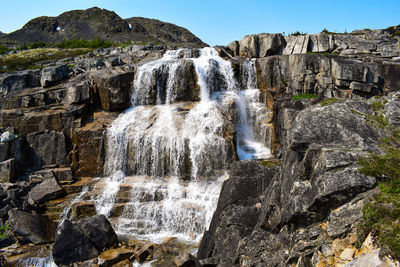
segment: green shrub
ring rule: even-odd
[[[7,233],[8,229],[9,231],[9,227],[6,225],[1,225],[0,228],[0,240],[1,238],[5,238],[8,236]]]
[[[105,48],[113,46],[112,42],[106,41],[99,39],[94,39],[89,41],[87,40],[73,40],[65,41],[55,44],[54,43],[54,47],[63,48],[63,49],[72,48],[93,48],[91,49],[100,48]]]
[[[0,55],[5,54],[7,54],[10,50],[8,47],[4,46],[0,46]]]
[[[38,43],[33,43],[29,45],[28,46],[29,49],[34,49],[47,47],[48,46],[47,43],[43,42],[36,42]]]
[[[334,32],[332,32],[328,30],[325,28],[321,31],[321,34],[337,34]]]
[[[301,31],[296,31],[296,32],[289,34],[292,36],[298,36],[305,35],[308,33],[299,32]]]
[[[300,95],[296,95],[291,98],[291,100],[296,100],[305,99],[315,98],[319,97],[315,94],[298,94]]]

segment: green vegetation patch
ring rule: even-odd
[[[114,44],[112,42],[99,39],[94,39],[89,41],[87,40],[73,40],[65,41],[55,44],[54,43],[54,47],[63,48],[63,49],[82,48],[93,48],[91,49],[100,48],[105,48],[110,47]]]
[[[50,48],[40,48],[36,49],[25,50],[15,54],[6,55],[0,57],[0,66],[6,66],[6,71],[12,71],[24,69],[32,69],[46,67],[42,65],[39,65],[40,62],[50,60],[57,60],[69,57],[74,57],[80,55],[85,54],[91,51],[91,49],[87,48],[64,49]]]
[[[325,56],[334,55],[338,55],[341,53],[337,52],[306,52],[307,54],[316,55],[321,55]]]
[[[318,103],[322,106],[327,106],[335,103],[339,103],[343,101],[342,100],[335,98],[327,98],[323,100]]]
[[[264,167],[268,167],[268,168],[270,167],[281,166],[282,163],[281,160],[265,160],[260,162]]]
[[[298,94],[300,95],[296,95],[291,98],[291,100],[298,100],[305,99],[315,98],[319,97],[315,94]]]
[[[307,35],[307,33],[299,32],[301,31],[298,31],[291,33],[290,36],[296,36]]]
[[[383,252],[400,260],[400,129],[392,126],[389,126],[382,113],[383,106],[373,101],[371,105],[376,112],[375,118],[366,118],[373,119],[377,127],[386,129],[389,133],[386,137],[381,139],[380,147],[383,153],[370,153],[367,157],[362,157],[357,161],[360,166],[359,171],[363,174],[376,177],[378,181],[379,189],[379,193],[363,207],[363,216],[359,225],[360,233],[360,239],[364,239],[370,232],[375,237],[379,245],[383,250]]]
[[[336,34],[336,32],[332,32],[325,28],[321,31],[321,34]]]
[[[9,227],[6,225],[1,225],[0,228],[0,239],[6,238],[8,237],[7,232],[9,231]]]

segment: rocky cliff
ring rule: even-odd
[[[207,45],[186,29],[170,23],[167,23],[152,19],[140,18],[135,18],[123,19],[114,12],[95,7],[85,10],[75,10],[66,12],[56,17],[48,17],[44,16],[33,19],[27,23],[20,29],[7,35],[3,35],[1,39],[9,41],[15,41],[23,44],[38,42],[55,43],[68,40],[75,40],[80,39],[91,40],[97,38],[117,43],[142,42],[154,42],[173,45],[179,45],[185,47],[202,47]]]
[[[190,131],[183,140],[184,153],[177,155],[184,160],[173,165],[184,183],[193,173],[193,164],[200,166],[199,177],[206,180],[230,163],[230,177],[223,184],[217,207],[209,228],[203,236],[197,255],[197,264],[207,266],[289,266],[336,265],[361,266],[363,257],[378,264],[389,259],[379,258],[379,251],[371,240],[373,235],[359,241],[357,224],[362,217],[362,207],[379,193],[378,182],[382,177],[359,171],[360,159],[374,153],[383,153],[382,140],[391,140],[393,131],[399,127],[400,105],[398,92],[400,88],[399,38],[388,30],[355,32],[351,34],[322,34],[307,36],[283,36],[279,34],[263,34],[247,36],[242,40],[216,49],[230,62],[226,65],[214,55],[207,66],[212,78],[201,80],[196,63],[202,52],[197,49],[183,49],[173,53],[179,64],[159,64],[157,59],[170,56],[165,46],[152,44],[95,50],[85,55],[48,62],[42,69],[20,71],[0,74],[0,126],[2,131],[0,146],[0,219],[9,225],[8,236],[0,239],[3,254],[9,262],[16,263],[21,258],[52,250],[56,263],[65,264],[86,261],[107,266],[121,261],[128,265],[134,260],[141,262],[152,259],[173,266],[193,266],[195,260],[178,240],[168,239],[161,244],[145,243],[132,240],[117,244],[109,222],[97,216],[94,201],[84,194],[89,191],[94,194],[105,187],[105,179],[94,178],[107,175],[105,150],[114,141],[107,138],[107,129],[133,102],[147,111],[134,117],[120,117],[119,123],[123,124],[126,119],[145,122],[137,128],[127,126],[127,137],[146,133],[143,138],[127,142],[127,155],[142,160],[127,162],[126,172],[130,175],[139,174],[169,175],[172,171],[168,164],[174,161],[173,152],[165,153],[170,148],[159,140],[168,137],[155,135],[156,128],[172,124],[155,105],[168,103],[173,107],[179,128],[204,94],[199,83],[205,83],[216,100],[221,98],[232,79],[239,88],[258,87],[260,91],[252,105],[252,120],[256,137],[273,150],[273,159],[238,161],[238,116],[236,100],[227,98],[211,112],[200,113],[202,119],[210,119],[216,112],[221,122],[215,127],[206,127],[205,133],[216,132],[206,147],[209,157],[219,159],[212,162],[203,155],[188,156],[190,136],[198,133]],[[142,184],[140,179],[132,178],[130,184],[122,184],[116,196],[117,202],[110,212],[111,224],[122,216],[132,191],[137,196],[139,204],[145,206],[153,201],[157,204],[167,197],[162,187],[155,183]],[[137,29],[142,34],[153,32],[154,22],[159,29],[157,36],[167,39],[162,22],[156,21]],[[189,118],[190,129],[198,129],[197,117]],[[194,214],[202,207],[186,204],[187,210]],[[230,70],[228,80],[220,70],[223,66]],[[251,81],[249,73],[253,66],[256,80]],[[143,187],[154,189],[151,194],[139,190]],[[55,222],[65,221],[56,233]],[[67,254],[68,246],[76,248],[73,254]],[[203,192],[201,197],[212,197],[211,192]],[[171,81],[171,68],[178,78]],[[95,237],[104,235],[108,237],[100,242]],[[168,91],[169,86],[176,88],[172,96]],[[136,79],[139,74],[146,75],[144,80]],[[220,147],[211,145],[222,141]],[[142,66],[150,66],[146,73]],[[189,195],[187,188],[181,195]],[[137,28],[131,20],[132,30]],[[388,205],[395,211],[399,208]],[[253,64],[246,58],[253,58]],[[161,154],[156,147],[162,147]]]

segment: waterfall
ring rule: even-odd
[[[260,96],[259,90],[255,88],[257,83],[254,62],[247,60],[245,63],[241,65],[243,74],[246,76],[241,78],[246,82],[246,88],[238,93],[236,95],[236,99],[238,114],[238,120],[236,124],[237,134],[237,152],[240,160],[259,158],[265,158],[269,157],[271,153],[270,148],[270,144],[265,147],[265,142],[267,138],[266,133],[268,130],[263,127],[263,121],[268,113],[265,105],[259,102]]]
[[[265,105],[258,102],[259,92],[256,88],[256,76],[253,62],[247,60],[241,66],[241,82],[237,81],[230,61],[222,59],[214,48],[203,48],[196,53],[191,50],[181,50],[167,51],[161,59],[145,63],[137,68],[133,85],[131,99],[132,107],[120,115],[106,131],[106,157],[104,169],[105,178],[96,186],[104,192],[94,199],[97,213],[104,214],[110,218],[118,234],[134,236],[136,238],[156,241],[168,236],[175,236],[188,241],[198,241],[210,222],[217,203],[222,182],[228,177],[227,167],[234,160],[236,154],[242,159],[267,157],[271,151],[264,145],[266,138],[265,129],[260,119],[266,111]],[[240,88],[244,80],[246,88]],[[236,136],[236,152],[234,141]]]

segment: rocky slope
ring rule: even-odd
[[[85,10],[75,10],[66,12],[56,17],[48,17],[44,16],[33,19],[26,24],[21,29],[1,37],[3,40],[14,41],[22,43],[28,43],[41,42],[54,43],[69,40],[82,39],[89,40],[99,38],[117,43],[138,42],[154,42],[187,47],[201,47],[208,46],[186,29],[169,23],[162,22],[157,20],[142,18],[135,18],[123,19],[114,12],[95,7]]]
[[[381,139],[391,134],[389,129],[398,129],[399,103],[397,92],[400,88],[399,79],[399,38],[392,36],[389,30],[357,31],[351,34],[322,34],[298,36],[283,36],[279,34],[262,34],[246,36],[240,41],[221,48],[221,52],[234,60],[239,56],[255,58],[259,86],[262,90],[264,98],[274,112],[274,127],[273,148],[277,159],[269,161],[243,161],[233,164],[229,180],[224,183],[217,208],[209,229],[204,235],[198,254],[199,266],[365,266],[396,265],[387,258],[379,257],[379,249],[374,246],[370,236],[365,240],[359,240],[359,230],[357,226],[363,216],[361,209],[378,191],[376,178],[360,174],[357,160],[371,152],[379,152]],[[312,92],[321,98],[294,100],[290,96]],[[370,121],[380,116],[391,123],[383,126]],[[383,99],[370,97],[379,95],[390,95]],[[378,101],[383,110],[373,108]],[[332,98],[321,101],[323,96]],[[356,247],[357,242],[363,246]]]
[[[376,194],[377,179],[358,172],[358,158],[371,152],[380,152],[379,141],[388,134],[388,129],[379,127],[371,120],[382,112],[390,127],[398,127],[400,109],[398,93],[400,86],[399,38],[386,31],[370,31],[360,34],[340,35],[327,34],[285,37],[278,34],[264,34],[247,36],[241,41],[219,49],[221,54],[231,60],[235,77],[242,83],[244,57],[254,58],[261,100],[268,105],[269,110],[260,110],[257,127],[273,128],[271,145],[275,158],[267,161],[237,161],[232,164],[230,178],[224,182],[217,209],[209,229],[204,236],[198,252],[198,264],[209,266],[307,266],[321,264],[331,266],[349,263],[353,267],[364,257],[380,261],[370,237],[358,251],[354,246],[357,240],[357,223],[362,216],[361,209],[369,198]],[[92,258],[86,263],[111,264],[123,262],[129,266],[134,259],[141,262],[147,259],[168,259],[171,266],[189,266],[194,264],[194,258],[174,239],[166,240],[160,245],[130,242],[116,244],[112,230],[101,247],[86,228],[88,222],[80,219],[91,216],[97,223],[95,229],[104,230],[108,223],[96,218],[93,202],[85,197],[70,205],[86,187],[94,192],[95,177],[102,176],[105,159],[106,129],[116,117],[130,105],[134,77],[142,63],[160,58],[165,52],[166,46],[149,44],[116,48],[98,49],[86,55],[50,62],[42,69],[0,74],[0,126],[2,131],[0,146],[0,217],[2,222],[10,225],[9,237],[0,239],[1,250],[7,261],[14,263],[21,258],[52,250],[57,262],[62,263],[80,262]],[[192,103],[199,100],[198,76],[189,61],[180,68],[179,93],[176,98],[181,114],[187,113]],[[158,80],[165,84],[167,74],[154,72],[149,79],[153,86],[141,104],[152,105],[164,94],[156,85]],[[73,222],[64,223],[64,229],[55,235],[55,222],[61,219],[69,206]],[[228,127],[224,133],[234,147],[235,129],[227,116]],[[64,259],[64,239],[77,248],[74,255]],[[188,49],[180,51],[179,58],[189,54],[194,57],[199,55],[198,49]],[[311,92],[316,96],[311,99],[292,100],[293,96]],[[152,31],[150,26],[144,26],[140,33]],[[230,109],[231,102],[222,108]],[[123,201],[123,191],[119,197]]]

